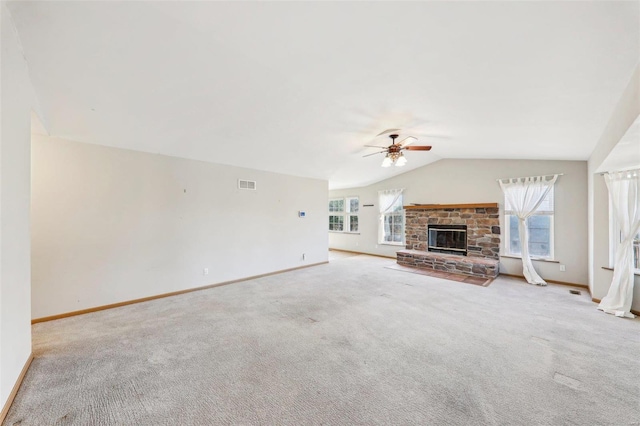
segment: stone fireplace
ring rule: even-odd
[[[398,264],[402,265],[491,278],[497,277],[499,266],[500,235],[499,212],[497,203],[485,203],[481,204],[419,205],[405,206],[405,235],[406,249],[397,253]]]

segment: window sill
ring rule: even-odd
[[[331,231],[330,229],[329,233],[342,234],[359,235],[361,234],[358,232],[339,231]]]
[[[614,269],[610,267],[600,267],[605,270],[614,271]],[[634,275],[639,276],[640,276],[640,270],[634,270]]]
[[[378,243],[378,245],[397,246],[405,246],[405,244],[403,243],[393,243],[385,242],[383,243]]]
[[[541,258],[537,258],[531,257],[532,262],[533,261],[536,261],[552,263],[557,263],[559,264],[560,262],[556,260],[550,259]],[[522,257],[521,256],[509,255],[500,255],[500,257],[518,259],[522,259]]]

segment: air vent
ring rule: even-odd
[[[245,180],[239,179],[238,184],[239,189],[248,190],[256,190],[256,181]]]

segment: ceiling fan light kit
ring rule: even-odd
[[[396,152],[392,152],[387,154],[383,160],[381,167],[389,167],[394,164],[398,167],[404,166],[407,162],[406,157],[401,153]]]
[[[397,143],[395,141],[399,135],[395,133],[388,136],[392,139],[392,144],[387,147],[367,145],[366,146],[378,148],[383,148],[383,150],[375,153],[365,155],[364,157],[380,153],[386,153],[385,157],[381,165],[383,167],[389,167],[393,164],[398,167],[404,166],[408,161],[402,152],[403,150],[426,151],[430,150],[432,146],[406,146],[417,140],[415,137],[410,136]],[[387,131],[380,133],[383,134],[389,132]],[[396,128],[391,130],[397,130]]]

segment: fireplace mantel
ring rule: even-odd
[[[426,210],[447,209],[484,208],[498,208],[498,203],[473,203],[469,204],[415,204],[407,206],[402,206],[406,210]]]

